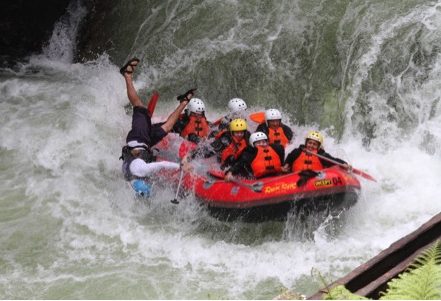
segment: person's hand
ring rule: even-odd
[[[229,182],[235,179],[234,178],[234,177],[230,171],[229,171],[225,174],[224,181]]]
[[[181,162],[180,160],[181,165],[185,163],[189,163],[189,161],[188,154],[186,154],[181,160]]]
[[[185,94],[187,100],[190,101],[193,96],[194,96],[195,92],[195,90],[198,88],[195,88],[188,90]]]
[[[186,156],[181,160],[180,164],[182,169],[186,172],[191,172],[193,170],[193,166],[190,164],[187,156]]]
[[[349,164],[346,163],[342,165],[343,168],[349,172],[352,172],[352,166]]]
[[[286,164],[281,167],[281,171],[284,173],[288,173],[290,171],[289,166],[290,165]]]
[[[188,91],[181,95],[177,96],[177,100],[181,102],[186,102],[190,101],[190,100],[193,96],[197,88],[195,88],[188,90]]]

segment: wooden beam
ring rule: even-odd
[[[351,292],[370,298],[375,299],[379,299],[379,293],[387,288],[387,283],[405,270],[423,250],[427,248],[437,240],[441,238],[441,213],[439,213],[416,230],[408,235],[395,242],[388,248],[384,250],[372,259],[361,265],[345,276],[332,283],[329,288],[339,285],[343,285]],[[309,299],[321,299],[323,294],[328,289],[323,289],[308,298]]]

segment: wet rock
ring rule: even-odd
[[[50,37],[55,23],[65,12],[70,0],[41,0],[37,1],[21,0],[2,0],[0,4],[0,65],[12,65],[33,53],[39,53],[44,45]]]

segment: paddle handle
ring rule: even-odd
[[[345,168],[346,170],[347,166],[346,165],[324,156],[310,151],[306,149],[303,150],[306,152],[306,153],[314,155],[324,160],[339,166]],[[376,182],[377,182],[375,178],[364,172],[355,168],[352,168],[352,172],[365,178],[366,179]]]
[[[175,204],[179,204],[178,197],[179,192],[183,177],[183,173],[184,173],[183,169],[181,166],[180,175],[180,176],[176,192],[175,197],[175,198],[171,200],[171,203]]]
[[[213,122],[213,125],[218,126],[221,124],[223,118],[225,118],[225,115],[224,117],[220,117],[220,118]]]
[[[305,148],[304,150],[307,154],[314,155],[324,160],[334,164],[340,166],[344,168],[346,167],[345,164],[343,164],[339,162],[332,159],[326,157],[317,153],[313,152],[310,151]]]
[[[147,106],[147,111],[150,117],[152,117],[156,107],[156,105],[158,101],[159,97],[159,93],[156,91],[154,91],[153,94],[150,99]]]
[[[252,184],[250,184],[244,183],[236,179],[232,179],[231,182],[236,184],[247,188],[255,192],[261,192],[263,187],[263,183],[261,182],[255,182]]]
[[[245,183],[233,177],[229,182],[233,183],[237,185],[245,187],[255,192],[261,192],[263,187],[263,183],[261,182],[255,182],[252,184]],[[223,179],[225,178],[224,172],[220,170],[211,170],[207,173],[216,178]],[[217,183],[224,183],[227,181],[223,181],[215,182]]]
[[[246,187],[250,189],[252,189],[252,186],[246,183],[244,183],[236,179],[232,179],[229,181],[240,186],[242,186]]]

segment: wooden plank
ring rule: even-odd
[[[366,297],[377,299],[379,292],[385,290],[387,282],[389,281],[405,270],[423,250],[430,246],[435,241],[441,238],[441,212],[413,232],[407,235],[395,242],[388,248],[384,250],[372,259],[361,265],[345,276],[332,283],[330,287],[340,285],[344,285],[350,291]],[[322,295],[328,289],[323,289],[308,298],[309,299],[321,299]]]
[[[355,293],[362,296],[369,296],[376,299],[379,297],[379,292],[387,290],[387,283],[391,280],[396,277],[405,270],[413,263],[415,258],[419,255],[426,249],[436,241],[432,241],[429,245],[426,245],[418,250],[401,262],[396,266],[366,286],[356,291]]]

